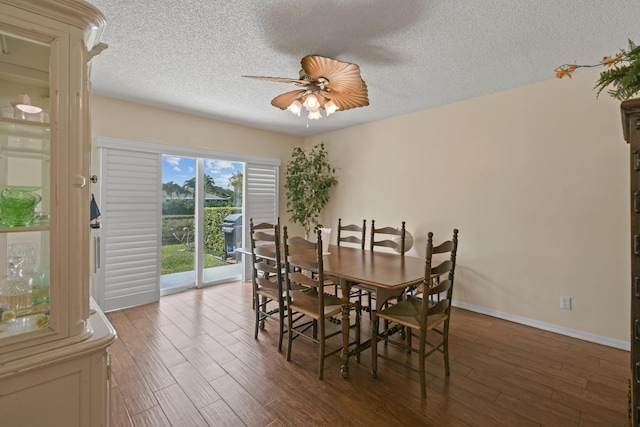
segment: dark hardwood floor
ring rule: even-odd
[[[401,426],[627,426],[629,363],[628,352],[583,341],[459,309],[453,308],[450,335],[451,377],[445,377],[441,354],[434,354],[428,360],[428,400],[421,400],[417,373],[380,359],[377,380],[370,376],[370,349],[363,353],[360,365],[350,360],[350,378],[345,380],[339,374],[340,359],[338,355],[327,358],[323,381],[317,379],[317,346],[305,341],[295,340],[290,363],[277,349],[277,326],[269,322],[256,341],[253,336],[254,312],[251,308],[251,283],[235,282],[163,297],[160,302],[108,313],[108,317],[118,331],[118,339],[111,349],[112,365],[111,426]],[[363,336],[369,337],[369,316],[363,312]]]

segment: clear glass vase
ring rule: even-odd
[[[49,294],[50,296],[49,272],[48,269],[41,268],[33,277],[32,286],[32,306],[35,306],[43,304],[49,304],[50,299]]]
[[[32,277],[23,275],[22,265],[24,261],[24,257],[9,257],[8,261],[9,267],[9,273],[0,283],[0,303],[5,305],[12,309],[17,311],[31,307],[32,301]]]

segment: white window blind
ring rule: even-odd
[[[274,165],[247,163],[245,167],[246,183],[244,193],[245,199],[244,203],[246,220],[247,225],[249,218],[253,218],[254,223],[267,222],[274,223],[278,217],[278,179],[279,167]]]
[[[245,163],[244,199],[243,204],[244,208],[243,247],[250,247],[249,234],[249,219],[252,218],[255,224],[263,222],[274,223],[277,221],[279,213],[279,166],[271,164]],[[244,262],[243,273],[242,279],[246,281],[251,278],[251,262]]]
[[[157,154],[108,148],[101,148],[101,188],[100,201],[103,227],[101,231],[101,248],[100,252],[104,255],[99,273],[101,282],[99,301],[103,310],[110,310],[157,301],[160,295],[159,287],[161,251],[162,170],[161,165],[161,155]]]

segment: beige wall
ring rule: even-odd
[[[434,231],[436,240],[449,238],[454,227],[461,229],[455,297],[462,304],[496,315],[573,334],[625,347],[629,340],[629,211],[628,145],[623,141],[619,104],[604,93],[598,100],[592,88],[598,74],[581,72],[571,80],[551,80],[541,83],[306,139],[307,147],[323,141],[341,177],[324,214],[323,223],[336,228],[338,216],[349,222],[375,219],[378,225],[399,225],[403,219],[417,242],[409,254],[423,256],[427,231]],[[560,295],[572,297],[572,311],[560,310]]]
[[[592,90],[598,72],[578,73],[572,80],[551,80],[537,84],[306,139],[304,143],[309,147],[323,140],[339,173],[339,183],[322,218],[325,225],[336,228],[338,216],[349,222],[375,219],[378,224],[399,224],[404,219],[417,242],[409,254],[423,257],[427,231],[434,231],[437,240],[449,237],[454,227],[460,228],[459,264],[454,296],[461,305],[496,315],[624,348],[629,340],[629,247],[628,146],[623,140],[618,102],[603,94],[597,101]],[[97,96],[93,100],[93,135],[282,158],[281,181],[292,147],[303,142],[296,138]],[[559,309],[560,295],[572,297],[572,311]],[[288,219],[284,190],[281,195],[281,218]]]

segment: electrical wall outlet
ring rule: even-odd
[[[560,308],[563,309],[567,310],[571,310],[571,297],[567,296],[561,296],[560,299]]]

